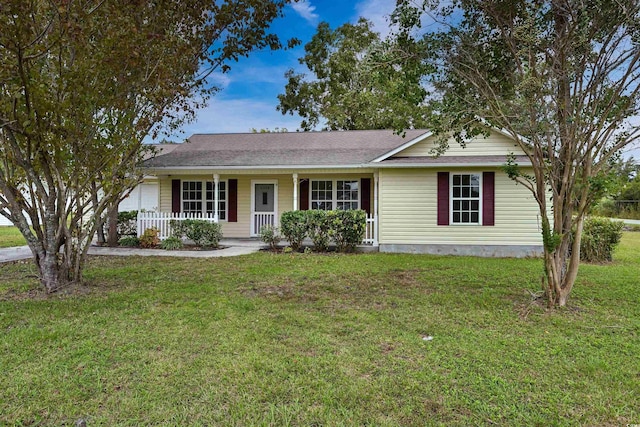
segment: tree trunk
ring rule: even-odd
[[[563,242],[551,253],[545,245],[544,257],[546,285],[545,292],[547,299],[549,308],[566,306],[568,299],[576,280],[580,261],[580,244],[584,220],[583,216],[576,219],[576,227],[571,240],[568,236],[563,236]],[[565,231],[565,235],[571,233],[571,231]]]
[[[96,232],[97,232],[97,243],[100,245],[104,245],[102,244],[106,243],[106,239],[104,231],[104,223],[101,219],[97,220],[99,221]]]
[[[68,279],[63,273],[64,270],[58,262],[58,254],[47,252],[43,259],[36,258],[36,263],[38,267],[40,275],[40,281],[48,293],[51,293],[56,291],[67,283],[68,283]]]
[[[110,247],[114,247],[118,245],[118,232],[117,228],[118,212],[118,206],[119,205],[115,204],[110,207],[108,214],[108,234],[107,245]]]

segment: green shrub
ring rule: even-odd
[[[160,247],[165,250],[176,250],[181,249],[185,246],[184,245],[182,241],[179,237],[173,236],[171,236],[166,239],[160,243]]]
[[[150,228],[146,229],[140,238],[140,246],[144,248],[152,248],[157,246],[160,242],[159,235],[159,231],[155,226]]]
[[[602,199],[594,206],[590,213],[597,216],[610,217],[615,217],[618,213],[615,201],[610,199]]]
[[[262,242],[269,245],[271,250],[276,250],[279,243],[283,238],[280,236],[278,228],[270,225],[264,225],[260,230],[259,236]]]
[[[308,235],[313,242],[314,249],[321,252],[326,252],[332,237],[332,231],[330,219],[327,211],[319,210],[309,210],[305,212],[307,220],[307,231]]]
[[[289,211],[282,214],[280,223],[281,227],[280,229],[282,234],[289,244],[293,251],[299,251],[303,241],[307,235],[307,220],[305,212],[309,211]]]
[[[636,211],[638,206],[637,203],[640,203],[640,177],[636,177],[634,180],[626,184],[624,188],[621,192],[617,200],[628,201],[633,201],[637,202],[635,205]]]
[[[184,224],[185,221],[179,220],[170,220],[169,224],[170,232],[170,236],[180,238],[184,237],[184,236],[186,232],[186,228]]]
[[[621,209],[617,215],[615,216],[618,218],[631,219],[640,220],[640,209],[635,209],[632,207],[628,207]]]
[[[119,239],[118,243],[120,246],[129,247],[136,247],[140,245],[140,239],[134,236],[126,236]]]
[[[343,252],[350,252],[354,250],[356,246],[362,243],[366,229],[366,212],[363,210],[336,210],[327,212],[331,228],[331,232],[338,251]]]
[[[181,221],[172,220],[170,223],[172,236],[179,238],[185,237],[194,242],[197,246],[204,247],[212,247],[217,248],[222,237],[222,228],[220,224],[204,220],[192,219],[189,219]]]
[[[620,241],[624,224],[620,221],[613,221],[606,218],[598,217],[590,217],[585,220],[580,248],[581,254],[581,260],[588,262],[611,262],[613,251]]]
[[[134,210],[132,211],[128,211],[118,212],[117,223],[117,231],[119,236],[135,236],[137,233],[137,217],[138,211]]]

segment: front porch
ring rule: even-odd
[[[378,173],[374,170],[356,169],[345,170],[325,169],[311,169],[286,172],[282,170],[219,170],[205,174],[202,170],[186,171],[175,171],[170,175],[159,175],[158,212],[141,212],[138,218],[138,234],[151,227],[159,228],[162,239],[170,237],[170,220],[201,219],[221,224],[224,238],[249,238],[259,236],[260,229],[267,225],[279,227],[280,216],[287,211],[316,209],[325,210],[341,210],[360,209],[367,212],[366,233],[363,240],[364,244],[378,246]]]
[[[180,221],[188,219],[195,219],[204,220],[216,223],[220,223],[219,218],[215,218],[213,214],[181,213],[149,212],[139,212],[137,218],[137,234],[139,238],[146,229],[154,227],[159,230],[159,238],[163,240],[171,236],[171,221],[175,220]],[[258,232],[255,236],[247,239],[231,238],[223,239],[223,241],[243,242],[247,244],[251,242],[259,242],[257,235],[261,228],[266,225],[279,226],[279,220],[274,213],[260,213],[254,216],[254,222],[252,225]],[[376,225],[376,217],[367,214],[365,235],[362,242],[363,245],[377,246]]]

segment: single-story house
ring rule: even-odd
[[[132,189],[119,204],[118,209],[119,212],[128,211],[159,212],[159,186],[157,177],[152,175],[145,175],[141,183]],[[156,155],[161,155],[169,153],[179,146],[179,144],[167,143],[154,144]]]
[[[13,226],[13,224],[4,216],[0,215],[0,226]]]
[[[118,207],[119,212],[136,210],[137,211],[158,211],[159,191],[159,186],[157,178],[153,176],[145,176],[142,182],[135,187],[120,203]]]
[[[531,166],[528,159],[508,134],[492,128],[488,137],[480,136],[467,142],[464,148],[452,140],[447,151],[441,156],[434,156],[435,137],[427,130],[408,130],[403,137],[388,130],[344,131],[291,133],[195,134],[182,144],[145,162],[145,174],[158,178],[158,204],[158,218],[204,216],[221,223],[225,237],[244,238],[257,236],[262,225],[269,224],[278,225],[281,213],[291,210],[322,209],[364,209],[369,215],[367,241],[385,252],[404,252],[450,254],[471,254],[487,256],[527,256],[539,254],[542,248],[538,207],[529,191],[509,178],[502,170],[508,154],[513,153],[521,167]]]

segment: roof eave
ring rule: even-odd
[[[365,168],[369,168],[376,165],[366,163],[362,164],[334,165],[250,165],[244,165],[240,166],[236,165],[223,165],[201,166],[143,166],[142,168],[146,170],[183,170],[206,169],[214,170],[214,169],[237,170],[258,170],[307,169],[344,169]]]
[[[453,162],[449,163],[414,163],[392,164],[377,163],[371,167],[392,169],[390,168],[458,168],[471,167],[475,168],[480,167],[501,167],[505,165],[505,162],[474,162],[468,163]],[[532,165],[530,163],[528,164],[519,164],[519,166],[527,167]]]
[[[390,151],[372,160],[372,163],[378,163],[385,160],[394,155],[432,136],[434,134],[429,131],[405,143],[398,147],[397,147]]]
[[[178,166],[146,167],[142,169],[150,171],[175,170],[200,170],[204,169],[211,170],[221,169],[228,170],[278,170],[317,169],[359,169],[382,168],[449,168],[472,167],[501,167],[505,165],[506,161],[494,162],[478,161],[476,162],[463,163],[459,162],[433,163],[421,162],[396,164],[374,163],[375,162],[361,164],[339,165],[277,165],[255,166],[230,166],[226,165],[208,166]],[[524,163],[519,165],[526,167],[532,165],[529,163]]]

